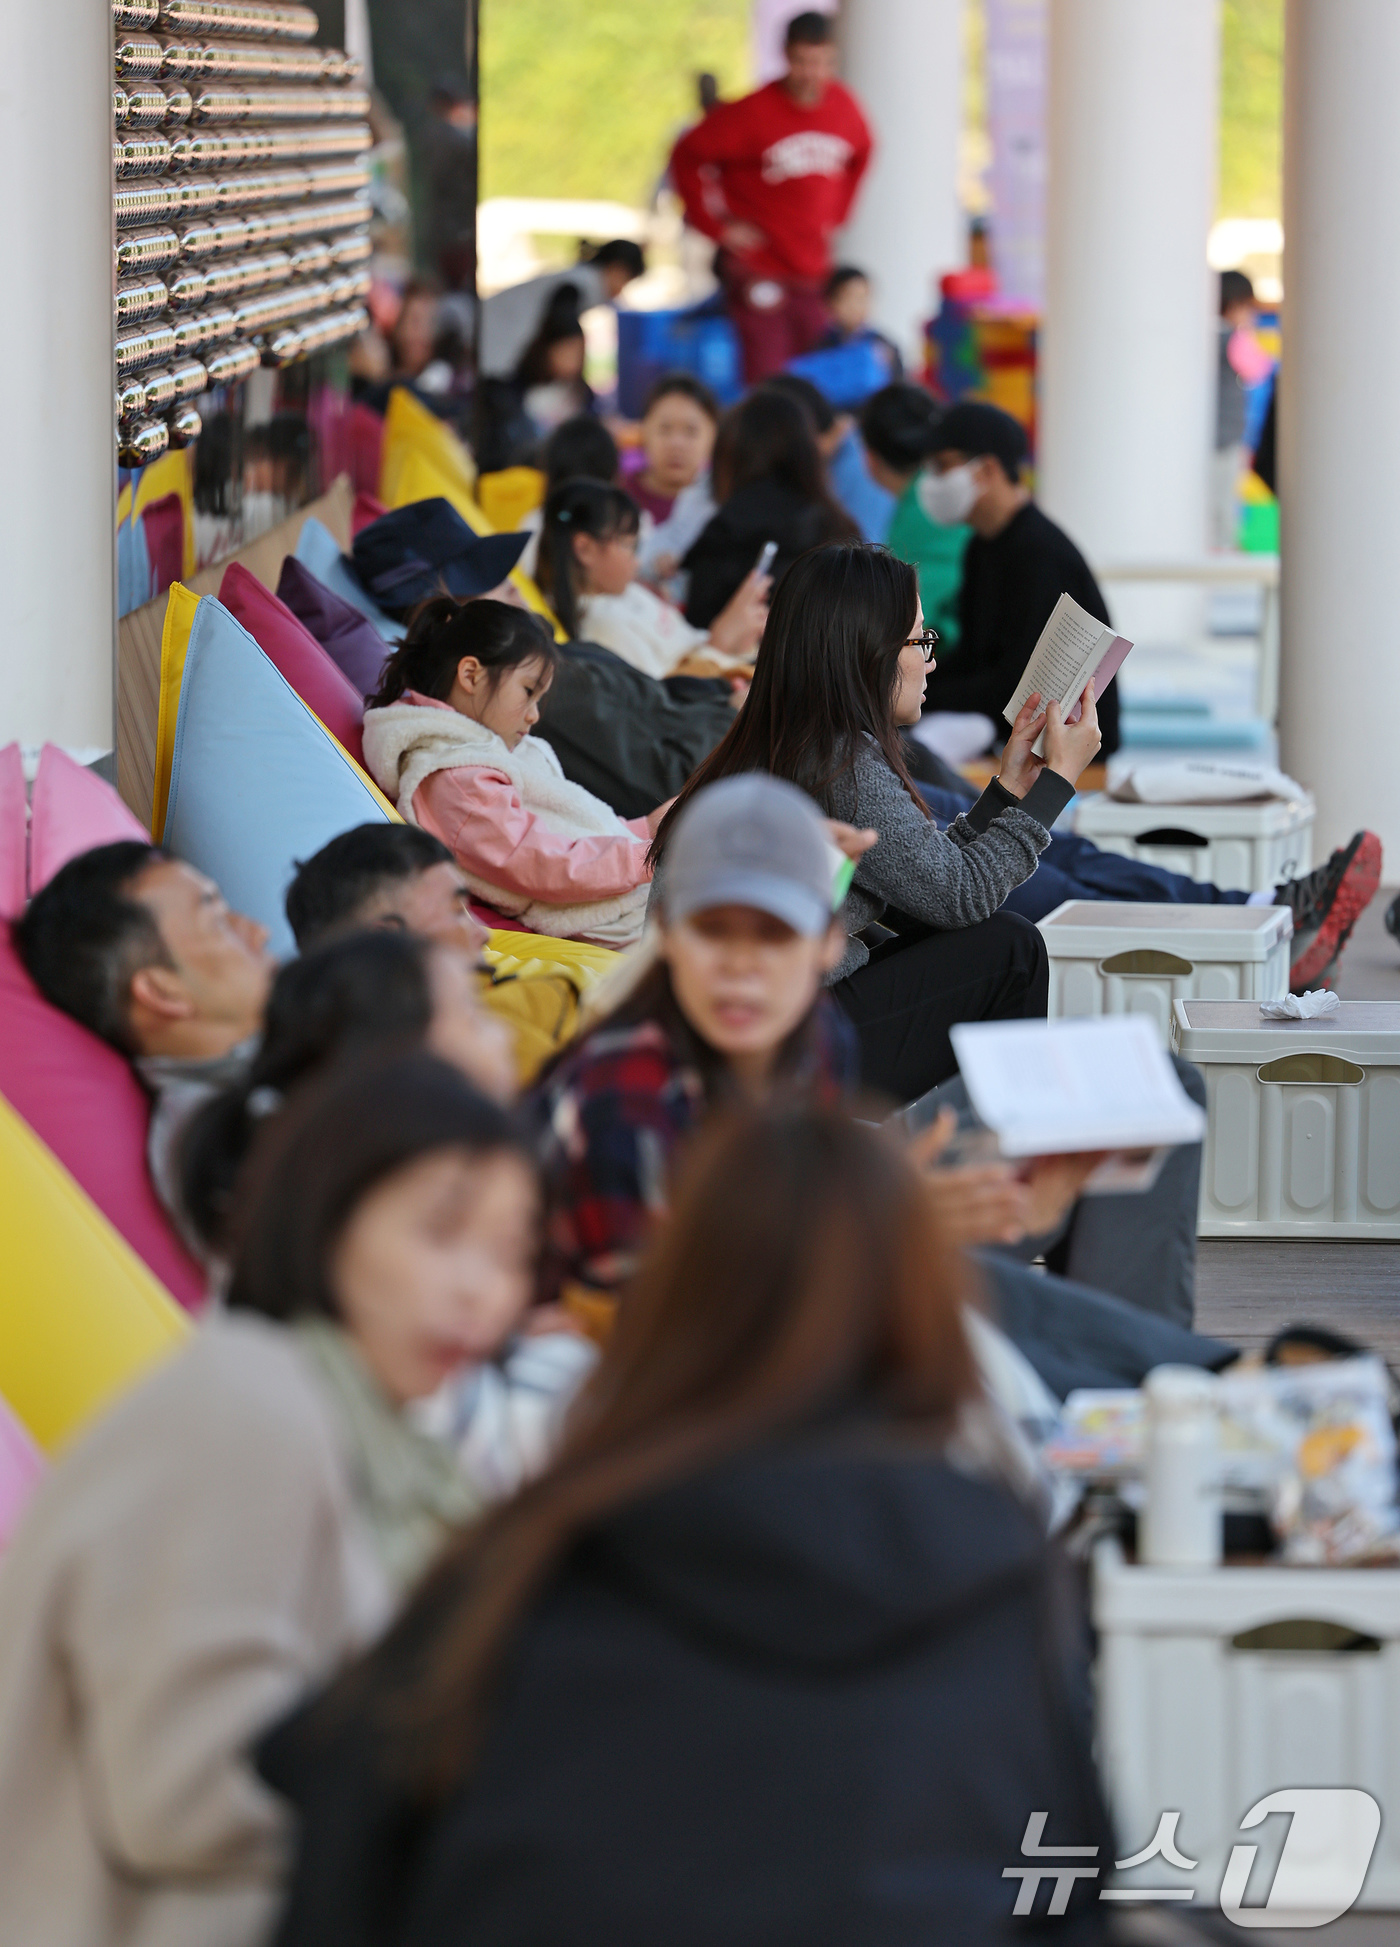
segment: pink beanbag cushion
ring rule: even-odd
[[[219,601],[248,632],[294,692],[360,765],[364,764],[362,733],[364,703],[344,675],[295,614],[239,563],[229,565],[220,588]]]
[[[5,1402],[0,1398],[0,1550],[8,1540],[27,1500],[43,1470],[43,1460],[33,1440]]]
[[[42,749],[33,791],[29,886],[31,894],[39,892],[72,858],[97,847],[129,839],[150,844],[151,836],[110,785],[55,746],[46,744]]]
[[[145,1165],[150,1102],[121,1054],[39,996],[7,936],[0,940],[0,1091],[181,1305],[194,1309],[203,1304],[206,1288],[204,1274],[181,1243],[156,1196]]]
[[[0,924],[19,916],[26,902],[27,886],[27,802],[20,747],[15,743],[0,749]]]

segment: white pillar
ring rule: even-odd
[[[1390,336],[1400,305],[1400,9],[1392,0],[1287,0],[1284,144],[1285,351],[1280,378],[1279,431],[1282,573],[1281,755],[1286,767],[1316,791],[1322,856],[1363,824],[1380,832],[1392,884],[1400,861],[1400,776],[1393,727],[1400,700],[1400,614],[1393,557],[1400,496],[1394,469],[1400,446],[1400,377]]]
[[[1212,443],[1215,364],[1213,292],[1205,254],[1216,184],[1219,23],[1215,0],[1051,0],[1046,312],[1040,347],[1039,494],[1092,562],[1197,558],[1205,549],[1209,457]],[[1115,617],[1126,605],[1114,590]]]
[[[964,227],[957,186],[962,76],[962,0],[846,0],[841,12],[842,77],[859,99],[876,138],[876,154],[838,248],[842,258],[869,272],[876,284],[875,316],[910,357],[917,351],[923,323],[937,307],[938,277],[966,263]]]
[[[93,0],[49,0],[8,10],[6,59],[0,71],[0,178],[11,185],[5,228],[5,276],[0,301],[0,369],[6,374],[0,522],[0,741],[113,747],[115,609],[112,183],[112,32],[109,6]]]

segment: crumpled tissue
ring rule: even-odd
[[[1320,989],[1306,992],[1300,995],[1290,994],[1280,1000],[1262,1003],[1260,1007],[1261,1017],[1270,1020],[1322,1018],[1336,1013],[1341,1007],[1340,997],[1330,990]]]

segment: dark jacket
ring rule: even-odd
[[[682,563],[690,577],[685,616],[695,627],[708,628],[758,563],[759,555],[770,540],[779,544],[771,572],[774,584],[800,554],[824,541],[859,538],[855,527],[838,509],[804,500],[794,489],[777,481],[765,479],[748,484],[725,501],[694,543]]]
[[[726,684],[686,678],[658,681],[597,644],[571,643],[563,647],[554,679],[543,700],[536,734],[554,748],[566,776],[607,803],[624,818],[643,817],[675,795],[735,721]]]
[[[1000,533],[989,540],[974,534],[964,554],[959,606],[960,636],[958,649],[928,678],[925,711],[980,712],[993,719],[1000,743],[1009,732],[1002,712],[1020,680],[1035,644],[1061,593],[1067,592],[1087,611],[1107,625],[1110,620],[1105,600],[1082,554],[1068,536],[1032,502],[1022,507]],[[1116,751],[1119,741],[1119,702],[1116,679],[1096,703],[1102,735],[1101,758]]]
[[[1048,1809],[1047,1844],[1099,1846],[1097,1865],[1111,1865],[1112,1845],[1090,1762],[1082,1625],[1055,1555],[1029,1512],[1000,1488],[954,1471],[908,1431],[851,1419],[740,1457],[612,1516],[577,1548],[519,1634],[475,1771],[434,1816],[422,1817],[389,1781],[373,1726],[394,1676],[384,1660],[337,1711],[293,1717],[263,1744],[260,1769],[299,1814],[300,1853],[278,1942],[285,1947],[841,1947],[979,1947],[1028,1939],[1097,1944],[1103,1936],[1094,1882],[1078,1882],[1064,1921],[1011,1916],[1029,1816]]]

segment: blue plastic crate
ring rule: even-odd
[[[620,412],[627,418],[640,418],[649,389],[662,374],[676,370],[687,371],[711,388],[722,405],[729,404],[744,391],[738,338],[726,314],[704,307],[690,310],[618,312],[618,400]]]

